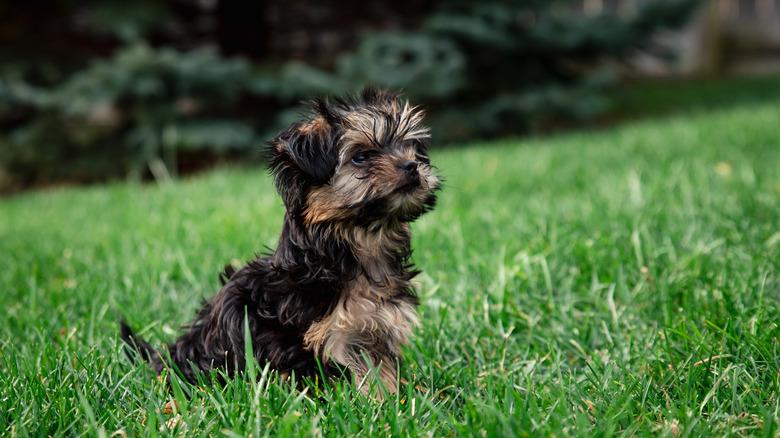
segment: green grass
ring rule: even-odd
[[[777,102],[780,97],[780,76],[751,76],[704,79],[660,79],[655,81],[641,80],[620,85],[609,95],[613,102],[613,107],[608,113],[607,118],[622,120],[629,118],[705,109],[722,108],[731,108],[739,105]]]
[[[170,398],[148,368],[129,364],[116,340],[118,314],[123,314],[155,344],[174,339],[178,326],[190,320],[201,296],[209,296],[218,288],[217,271],[226,261],[250,259],[255,251],[276,244],[283,208],[264,171],[224,170],[161,187],[119,184],[103,187],[30,193],[0,202],[0,284],[5,302],[0,317],[0,434],[7,436],[120,435],[243,436],[247,435],[412,436],[587,436],[634,435],[670,436],[731,435],[780,436],[780,355],[777,338],[780,333],[780,105],[763,104],[631,124],[605,132],[578,133],[538,140],[507,141],[434,151],[432,158],[448,181],[437,209],[414,225],[415,262],[425,271],[419,277],[423,327],[405,351],[401,396],[380,402],[361,398],[350,384],[338,383],[315,399],[299,393],[260,366],[258,382],[230,381],[223,387],[175,387],[181,416],[161,410]]]

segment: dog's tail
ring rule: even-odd
[[[123,318],[120,318],[120,337],[126,345],[125,351],[129,358],[134,361],[140,356],[145,362],[150,363],[152,357],[156,354],[156,350],[147,342],[142,338],[136,335]]]

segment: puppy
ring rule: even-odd
[[[187,380],[195,385],[201,372],[207,380],[211,369],[224,369],[229,376],[244,370],[247,359],[263,365],[267,363],[282,374],[318,380],[350,375],[366,394],[369,386],[364,381],[374,367],[385,388],[392,393],[397,387],[396,363],[401,359],[401,348],[419,322],[415,308],[418,302],[411,280],[418,272],[411,263],[410,229],[408,224],[434,207],[440,184],[426,152],[427,128],[422,124],[422,114],[392,92],[368,89],[355,99],[317,100],[311,104],[311,118],[288,127],[269,143],[270,169],[286,209],[281,237],[274,253],[252,261],[238,271],[226,270],[224,287],[209,301],[205,302],[185,334],[167,347],[169,354],[160,354],[122,322],[121,338],[157,371],[175,366]],[[245,319],[248,323],[254,358],[245,358]]]

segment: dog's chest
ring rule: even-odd
[[[370,357],[385,358],[396,358],[400,353],[399,346],[407,341],[412,332],[412,327],[419,324],[417,312],[409,301],[401,298],[398,292],[389,285],[377,284],[362,276],[347,285],[334,309],[322,319],[312,324],[305,334],[304,339],[306,346],[318,355],[344,365],[348,365],[360,360],[360,352],[365,351]]]

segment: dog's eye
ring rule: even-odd
[[[369,161],[370,157],[370,153],[365,151],[363,151],[356,153],[352,158],[352,162],[356,165],[360,166],[364,165]]]

